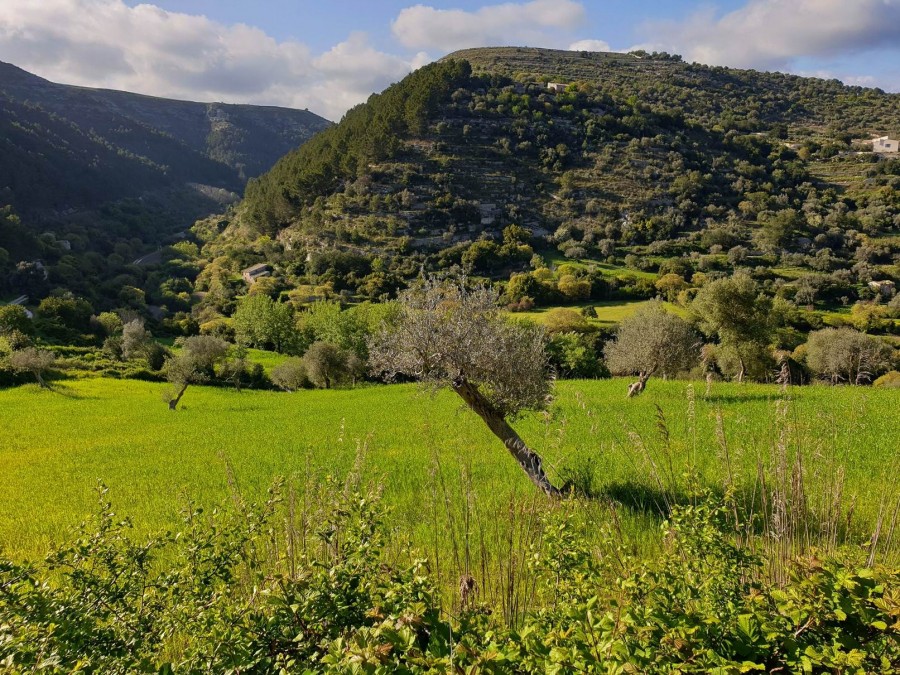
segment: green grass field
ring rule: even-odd
[[[364,479],[383,483],[386,501],[392,508],[398,550],[421,550],[433,557],[457,551],[460,539],[475,531],[501,539],[503,527],[496,515],[541,500],[499,442],[447,391],[433,398],[412,385],[376,386],[340,391],[303,391],[293,394],[192,387],[184,398],[184,410],[169,412],[160,397],[164,385],[134,381],[88,379],[59,383],[55,392],[28,386],[0,392],[0,545],[13,558],[40,556],[94,510],[96,481],[106,482],[118,514],[132,517],[139,533],[170,527],[189,498],[207,506],[228,500],[236,488],[246,498],[261,497],[277,475],[288,477],[301,496],[326,476],[344,477],[357,462]],[[516,423],[523,437],[544,455],[552,473],[565,467],[589,475],[600,498],[585,506],[600,523],[614,521],[634,547],[658,545],[660,493],[687,488],[683,474],[689,465],[698,467],[703,485],[719,490],[728,476],[747,493],[758,489],[758,466],[773,480],[779,469],[780,446],[787,460],[802,451],[807,502],[815,509],[823,496],[839,490],[858,541],[865,540],[886,497],[897,499],[899,392],[866,388],[794,388],[780,404],[780,390],[773,386],[716,384],[708,401],[685,382],[651,381],[643,398],[626,402],[624,380],[560,382],[549,414],[531,414]]]

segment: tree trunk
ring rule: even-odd
[[[629,385],[627,398],[631,398],[640,395],[645,389],[647,380],[649,379],[651,373],[639,373],[639,380]]]
[[[499,438],[516,461],[532,482],[549,497],[562,497],[562,491],[551,483],[543,470],[541,457],[529,448],[505,419],[491,404],[475,385],[465,380],[460,380],[452,384],[453,390],[464,400],[468,407],[481,417],[493,434]]]
[[[739,357],[740,368],[737,379],[738,383],[743,383],[746,371],[745,363],[743,357]]]
[[[168,403],[169,409],[173,411],[176,410],[177,406],[189,385],[185,383],[178,392],[174,398],[170,399]]]

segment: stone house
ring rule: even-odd
[[[257,279],[271,275],[272,271],[271,267],[268,264],[260,263],[247,268],[242,271],[242,278],[249,284],[253,284]]]

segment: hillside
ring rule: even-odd
[[[50,216],[75,209],[93,208],[116,199],[141,196],[150,191],[194,185],[239,192],[247,178],[267,170],[278,158],[330,124],[311,112],[280,108],[177,101],[117,91],[85,88],[52,83],[7,63],[0,63],[0,136],[4,145],[0,158],[0,187],[2,198],[24,216]]]
[[[900,161],[866,151],[861,139],[900,132],[900,95],[812,78],[686,64],[667,54],[601,54],[518,48],[492,48],[460,51],[414,73],[348,113],[342,122],[280,160],[271,171],[248,183],[244,201],[223,237],[214,237],[206,253],[242,250],[244,259],[265,258],[280,264],[288,286],[333,284],[335,289],[376,298],[425,266],[432,269],[460,264],[501,281],[517,270],[556,264],[556,257],[613,267],[611,275],[645,295],[635,283],[641,272],[657,272],[668,258],[688,283],[693,272],[725,273],[737,266],[758,269],[761,282],[790,283],[806,273],[822,299],[856,298],[870,279],[896,276],[897,232],[900,222]],[[259,235],[277,238],[277,247],[253,245]],[[602,300],[610,284],[594,283]]]

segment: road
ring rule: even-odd
[[[24,305],[28,300],[28,295],[23,295],[9,302],[8,304],[13,305]],[[34,316],[32,312],[26,308],[25,311],[28,318],[32,319]]]

